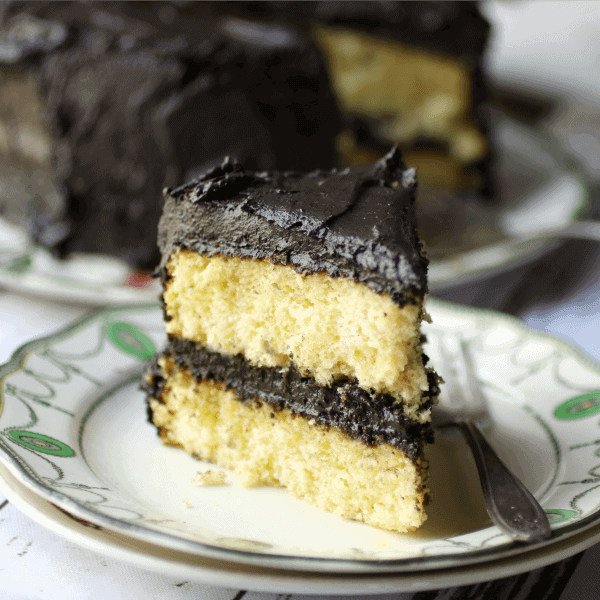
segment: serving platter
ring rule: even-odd
[[[473,584],[512,576],[534,570],[570,557],[600,541],[600,524],[555,544],[510,557],[469,566],[422,572],[363,574],[316,573],[242,565],[232,562],[211,560],[196,555],[172,551],[163,547],[150,545],[109,530],[91,526],[47,501],[21,483],[0,463],[0,491],[24,514],[35,521],[30,528],[31,534],[59,547],[61,542],[77,544],[71,552],[90,551],[101,556],[168,577],[203,584],[281,594],[323,594],[341,596],[422,591]],[[41,535],[36,530],[37,525],[45,528]],[[63,539],[51,539],[52,534]]]
[[[32,243],[24,229],[14,223],[0,217],[0,286],[15,292],[30,294],[38,297],[78,304],[93,305],[120,304],[128,302],[144,302],[155,301],[158,297],[160,289],[159,283],[147,272],[135,270],[118,258],[97,254],[76,253],[65,259],[59,259],[52,255],[47,249]]]

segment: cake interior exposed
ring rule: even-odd
[[[301,275],[291,268],[260,260],[242,259],[235,257],[208,257],[183,249],[172,256],[168,267],[169,277],[164,295],[167,317],[166,329],[169,334],[199,343],[214,351],[233,355],[242,354],[255,366],[288,368],[293,362],[303,373],[325,386],[340,378],[356,379],[360,387],[392,395],[405,403],[408,410],[418,407],[422,390],[429,388],[423,366],[419,330],[421,314],[420,308],[412,303],[399,308],[387,296],[377,294],[365,286],[347,279],[335,279],[322,274]]]
[[[427,502],[426,465],[421,455],[424,434],[427,438],[431,406],[431,379],[423,365],[420,330],[422,310],[419,304],[396,305],[390,298],[354,281],[320,274],[301,275],[291,267],[240,257],[206,256],[181,248],[168,261],[164,298],[167,331],[171,339],[171,349],[157,364],[161,388],[149,405],[164,442],[182,447],[192,455],[234,470],[243,486],[282,485],[291,494],[338,515],[393,531],[410,531],[423,524]],[[370,404],[371,413],[355,411],[365,422],[384,411],[392,414],[386,425],[354,427],[346,419],[320,415],[321,405],[309,402],[293,404],[287,397],[295,391],[309,398],[315,389],[333,389],[327,410],[341,412],[344,404]],[[286,395],[282,388],[293,386],[290,370],[298,371],[299,381],[311,381],[313,388],[297,386]],[[402,435],[392,438],[385,429],[402,422]],[[201,365],[204,359],[225,362],[225,368]],[[280,376],[267,390],[266,380],[279,372]],[[199,361],[201,373],[195,377],[194,367]],[[355,400],[361,391],[366,397]],[[379,443],[365,444],[365,439]]]
[[[403,532],[417,529],[426,519],[425,507],[428,502],[426,483],[426,460],[408,458],[403,451],[386,444],[371,447],[332,428],[323,427],[296,415],[288,409],[275,411],[268,404],[257,401],[245,403],[239,401],[236,392],[213,380],[198,381],[188,371],[177,366],[171,358],[163,358],[160,362],[161,373],[166,380],[159,399],[150,401],[153,418],[165,443],[181,447],[191,455],[235,471],[241,484],[248,487],[264,485],[285,487],[290,494],[344,518],[356,520],[388,530]]]
[[[251,173],[228,161],[203,178],[176,190],[167,190],[159,232],[165,325],[169,340],[166,350],[156,359],[146,379],[150,416],[165,443],[180,446],[193,456],[235,471],[241,484],[283,486],[293,495],[338,515],[397,532],[413,531],[425,521],[429,496],[424,446],[432,441],[431,410],[439,391],[437,375],[427,365],[420,325],[427,316],[424,307],[427,262],[414,223],[415,178],[395,149],[375,165],[308,173]]]

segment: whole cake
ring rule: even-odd
[[[426,366],[421,330],[428,263],[416,231],[414,213],[416,183],[414,170],[406,168],[396,148],[375,164],[315,172],[251,172],[230,160],[190,184],[165,192],[165,207],[159,226],[164,312],[169,345],[152,366],[144,384],[148,394],[149,415],[165,443],[183,447],[189,454],[234,470],[244,486],[282,485],[294,496],[339,515],[393,531],[411,531],[423,524],[429,496],[424,445],[432,440],[430,412],[439,391],[436,374]]]
[[[28,222],[35,239],[61,256],[78,251],[116,255],[139,267],[154,268],[159,260],[155,234],[162,209],[162,187],[178,185],[215,166],[228,154],[254,169],[306,169],[335,166],[335,138],[341,123],[322,57],[312,40],[298,25],[250,21],[225,15],[191,14],[185,3],[153,2],[17,2],[1,4],[0,21],[0,184],[4,192],[0,207],[13,221]]]

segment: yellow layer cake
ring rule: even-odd
[[[415,178],[395,149],[376,164],[308,174],[250,173],[230,160],[197,181],[176,190],[167,190],[159,231],[165,324],[170,343],[145,378],[151,417],[165,443],[183,447],[189,454],[235,471],[243,486],[283,485],[290,494],[343,517],[397,532],[413,531],[425,521],[429,495],[423,446],[432,440],[430,411],[438,393],[437,376],[427,365],[420,325],[424,317],[427,261],[414,224]]]

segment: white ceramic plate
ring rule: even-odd
[[[494,116],[496,191],[498,201],[494,206],[474,199],[462,200],[448,197],[437,204],[423,197],[419,210],[424,235],[432,258],[429,273],[429,286],[432,292],[499,273],[534,260],[556,247],[557,242],[551,240],[523,241],[521,237],[535,230],[565,226],[573,222],[587,206],[588,198],[579,173],[572,164],[568,164],[557,143],[541,132],[536,132],[497,112]],[[77,254],[65,260],[57,260],[45,249],[32,245],[24,231],[0,218],[0,284],[9,289],[55,299],[97,305],[154,301],[159,295],[159,285],[146,273],[133,272],[123,261],[103,255]]]
[[[434,500],[427,523],[414,535],[396,535],[340,519],[288,496],[284,490],[270,488],[242,489],[230,473],[227,486],[197,487],[192,479],[212,466],[192,459],[179,449],[163,446],[146,417],[144,396],[137,386],[148,359],[163,345],[165,337],[161,310],[155,305],[131,305],[101,309],[52,336],[32,341],[18,349],[8,363],[0,368],[0,459],[19,482],[76,517],[141,542],[206,558],[259,567],[326,573],[414,572],[477,564],[519,554],[530,548],[514,543],[488,522],[469,452],[457,432],[441,433],[429,453]],[[515,320],[494,313],[463,308],[431,300],[428,306],[435,324],[427,327],[430,355],[434,364],[441,344],[451,353],[460,338],[467,341],[476,359],[479,379],[490,402],[494,426],[490,439],[504,459],[540,501],[552,520],[553,538],[544,545],[553,545],[597,525],[600,514],[600,486],[597,431],[600,414],[600,366],[589,357],[552,337],[533,332]]]
[[[63,511],[20,483],[4,466],[0,464],[0,489],[17,508],[43,526],[80,546],[114,559],[162,574],[171,578],[176,577],[189,581],[240,589],[283,594],[323,594],[339,596],[409,592],[467,585],[504,578],[534,570],[570,557],[600,541],[600,524],[571,537],[542,548],[513,556],[480,564],[434,571],[406,573],[379,573],[372,575],[358,574],[308,573],[299,571],[265,568],[209,559],[148,544],[112,531],[94,526]]]
[[[160,292],[160,284],[147,273],[133,270],[130,266],[117,258],[83,253],[74,254],[67,259],[61,260],[56,258],[46,249],[32,244],[24,230],[0,217],[0,285],[10,290],[62,301],[98,305],[156,301]]]

